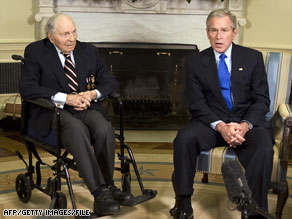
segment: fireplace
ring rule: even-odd
[[[184,61],[185,57],[198,52],[197,46],[189,44],[172,44],[150,43],[92,43],[99,48],[103,62],[107,65],[118,81],[120,86],[119,91],[123,97],[125,116],[124,115],[125,124],[125,128],[132,129],[167,129],[176,130],[182,127],[185,123],[188,117],[185,106],[183,94],[185,78],[184,69]],[[109,113],[113,118],[117,118],[118,113],[118,109],[115,103],[109,103]]]
[[[216,8],[227,8],[237,16],[239,31],[235,42],[241,44],[243,33],[243,28],[246,23],[244,15],[245,0],[230,0],[226,1],[214,0],[193,0],[189,3],[183,0],[117,0],[113,1],[95,0],[74,1],[70,0],[36,0],[35,16],[36,26],[36,40],[45,37],[44,27],[49,17],[57,13],[64,13],[70,15],[75,22],[77,28],[79,40],[87,42],[108,42],[95,44],[100,50],[105,63],[111,68],[112,72],[120,82],[120,89],[124,98],[126,114],[126,128],[173,129],[180,128],[187,118],[183,100],[184,75],[183,62],[186,56],[197,51],[197,47],[202,50],[210,46],[206,33],[206,18],[210,11]],[[114,108],[112,113],[115,118]]]

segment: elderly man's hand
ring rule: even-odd
[[[73,94],[68,94],[66,98],[66,104],[74,107],[74,109],[79,111],[87,109],[90,105],[90,101],[91,101],[89,97],[85,95]]]
[[[91,101],[91,100],[96,99],[97,95],[96,91],[94,90],[89,90],[91,91],[81,92],[77,94],[84,97],[85,97]]]
[[[81,111],[87,109],[90,105],[91,100],[95,99],[97,95],[95,90],[90,90],[92,91],[81,92],[77,94],[68,94],[66,100],[66,104],[74,107],[75,110]]]

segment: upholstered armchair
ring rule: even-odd
[[[271,183],[271,187],[277,195],[276,217],[281,218],[282,212],[287,200],[289,193],[288,183],[286,179],[288,163],[290,141],[290,136],[292,124],[292,109],[289,102],[291,86],[292,64],[292,54],[288,53],[270,52],[263,51],[263,52],[268,79],[270,96],[271,102],[270,111],[266,116],[267,119],[272,121],[276,142],[274,146],[274,154],[273,169]],[[208,183],[208,173],[217,174],[221,174],[221,165],[225,160],[232,159],[236,159],[236,155],[233,148],[224,146],[201,152],[197,160],[197,172],[204,172],[202,180],[203,183]]]

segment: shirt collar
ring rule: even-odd
[[[232,42],[230,46],[226,51],[225,54],[227,57],[227,59],[230,59],[231,58],[232,44]],[[217,62],[219,60],[219,56],[223,53],[219,53],[217,52],[213,49],[215,56]]]
[[[52,45],[54,45],[56,49],[58,54],[62,54],[63,56],[63,54],[59,48],[54,44]],[[71,58],[73,54],[73,51],[71,51],[70,54]]]
[[[64,65],[65,59],[64,55],[63,54],[58,47],[53,44],[55,47],[58,55],[60,59],[62,64]],[[75,59],[74,58],[73,51],[70,52],[70,57],[73,63],[75,64]]]

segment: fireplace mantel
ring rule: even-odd
[[[223,2],[220,0],[192,0],[190,4],[183,0],[138,0],[134,2],[130,0],[38,0],[35,18],[37,22],[36,29],[36,38],[39,39],[45,37],[44,27],[49,17],[56,13],[65,13],[71,16],[74,20],[77,27],[79,40],[90,42],[140,42],[197,44],[200,50],[208,47],[209,45],[205,30],[205,22],[207,14],[212,10],[216,8],[227,8],[235,14],[238,19],[239,33],[235,42],[241,43],[243,32],[243,27],[246,23],[244,16],[244,0],[226,0]]]

